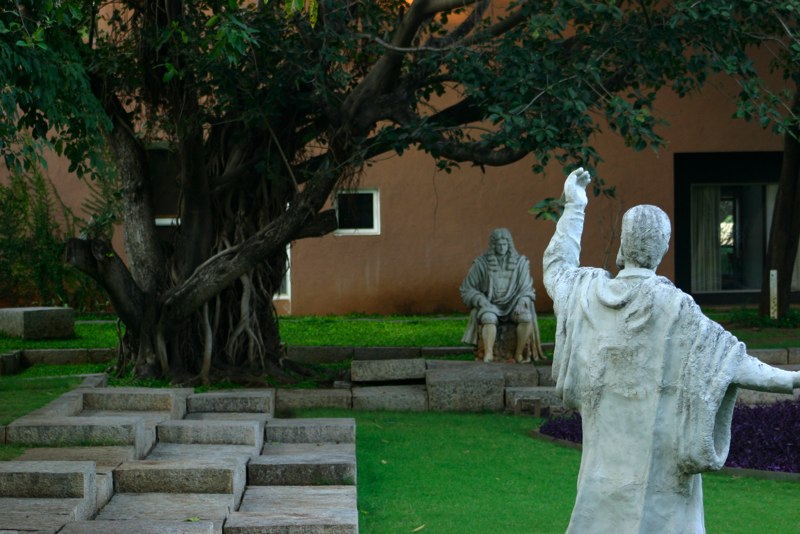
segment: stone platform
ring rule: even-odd
[[[3,428],[0,437],[7,443],[51,445],[31,448],[16,461],[0,462],[0,532],[156,534],[294,533],[358,533],[354,419],[275,419],[275,390],[245,390],[196,394],[186,389],[81,387]]]

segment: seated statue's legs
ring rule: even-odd
[[[494,345],[497,333],[497,323],[498,319],[495,314],[487,312],[487,313],[482,314],[480,319],[482,324],[481,336],[484,348],[484,362],[489,362],[493,361],[493,353]]]
[[[533,329],[533,325],[532,321],[518,323],[516,329],[516,338],[515,361],[519,363],[527,363],[531,358],[524,358],[524,350],[527,342],[532,334]]]

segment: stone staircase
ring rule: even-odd
[[[275,391],[270,389],[195,394],[189,389],[170,389],[82,387],[64,395],[46,407],[13,422],[5,428],[5,442],[34,446],[16,461],[0,462],[0,532],[81,533],[176,533],[282,533],[358,533],[354,419],[274,419]]]

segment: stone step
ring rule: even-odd
[[[55,338],[66,339],[74,336],[74,310],[70,308],[58,307],[20,307],[18,308],[0,308],[0,332],[4,333],[9,336],[27,339],[44,339]]]
[[[335,485],[355,485],[357,477],[355,445],[350,443],[334,444],[309,444],[305,443],[283,444],[267,443],[261,456],[253,458],[248,466],[248,484],[255,486]]]
[[[222,534],[222,526],[226,517],[237,507],[232,494],[225,493],[221,494],[185,493],[116,493],[105,507],[100,510],[94,520],[99,521],[115,521],[148,520],[168,521],[172,520],[190,523],[196,521],[206,521],[213,523],[213,533]]]
[[[225,524],[224,533],[229,534],[272,534],[276,533],[289,534],[358,534],[358,518],[356,488],[352,486],[248,486],[238,512],[231,513]]]
[[[428,369],[426,379],[429,407],[431,411],[454,411],[459,412],[502,411],[504,407],[504,399],[505,379],[502,367],[506,364],[481,363],[468,365],[448,365]]]
[[[72,522],[65,525],[57,534],[214,534],[214,523],[210,521],[164,520],[154,520],[140,519],[138,520],[97,520]]]
[[[265,423],[274,417],[269,414],[264,414],[248,412],[191,412],[186,415],[184,419],[187,420],[213,420],[236,421],[257,421],[263,426]]]
[[[84,499],[72,498],[13,498],[1,497],[0,502],[0,532],[23,533],[29,532],[54,534],[69,522],[88,519],[92,515],[87,513]]]
[[[288,443],[355,443],[355,419],[349,418],[321,418],[287,419],[274,418],[267,422],[265,433],[267,442]]]
[[[161,443],[200,444],[249,445],[257,447],[262,445],[264,437],[263,425],[257,421],[200,420],[175,420],[163,422],[157,426],[157,439]]]
[[[424,359],[418,358],[411,359],[364,360],[353,360],[351,363],[351,380],[354,382],[382,382],[416,380],[420,380],[424,379],[426,371],[426,363]]]
[[[406,411],[426,411],[428,407],[428,400],[426,388],[422,385],[396,385],[390,386],[356,387],[352,388],[353,402],[353,409],[362,410],[383,410]]]
[[[71,417],[51,416],[36,416],[17,419],[6,427],[6,443],[13,444],[36,446],[50,445],[61,446],[78,445],[83,446],[95,444],[103,446],[114,445],[133,445],[137,459],[144,457],[152,446],[155,438],[155,432],[147,432],[144,420],[140,417],[122,416],[104,417],[75,416]]]
[[[428,371],[434,370],[449,369],[453,372],[459,372],[458,369],[470,369],[476,373],[486,372],[493,373],[498,370],[502,373],[505,387],[529,387],[549,385],[542,383],[542,375],[549,372],[550,368],[536,365],[498,362],[487,363],[480,361],[446,360],[427,360],[426,364]]]
[[[563,403],[560,397],[556,392],[555,387],[550,387],[542,386],[540,387],[508,387],[505,391],[505,399],[506,411],[517,413],[524,411],[530,411],[535,408],[537,402],[540,410],[547,408],[551,413],[558,413],[564,410]]]
[[[212,461],[225,461],[232,460],[246,463],[253,457],[260,455],[262,448],[250,445],[194,445],[170,443],[157,443],[146,459],[150,461],[165,461],[184,460],[188,458]]]
[[[187,408],[189,413],[204,412],[246,412],[273,415],[275,404],[275,389],[250,389],[248,390],[218,391],[190,395],[187,400]]]
[[[344,389],[278,389],[276,392],[276,411],[280,413],[286,413],[297,409],[318,408],[344,408],[348,409],[352,407],[352,396],[350,388]]]
[[[52,500],[71,500],[69,505],[73,519],[86,519],[96,512],[97,495],[95,463],[85,461],[13,461],[11,462],[0,462],[0,498],[4,499],[7,506],[17,500],[23,503],[41,499]],[[63,513],[63,509],[57,507],[59,516]],[[16,508],[8,508],[9,512]],[[5,514],[0,513],[0,518]]]
[[[236,503],[240,500],[246,483],[246,462],[230,458],[206,459],[190,457],[180,460],[168,460],[162,461],[146,460],[127,462],[114,469],[114,485],[116,493],[169,493],[232,494]]]
[[[194,393],[191,388],[165,388],[122,387],[118,388],[89,388],[82,390],[83,396],[83,410],[125,411],[129,412],[156,411],[169,413],[173,419],[182,419],[186,412],[186,398]]]

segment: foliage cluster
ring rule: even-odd
[[[96,282],[65,263],[64,258],[66,239],[77,234],[83,223],[62,201],[41,167],[32,165],[27,171],[11,173],[7,184],[0,183],[0,274],[0,301],[8,305],[22,304],[27,305],[70,306],[78,310],[100,310],[109,308],[106,294]]]

